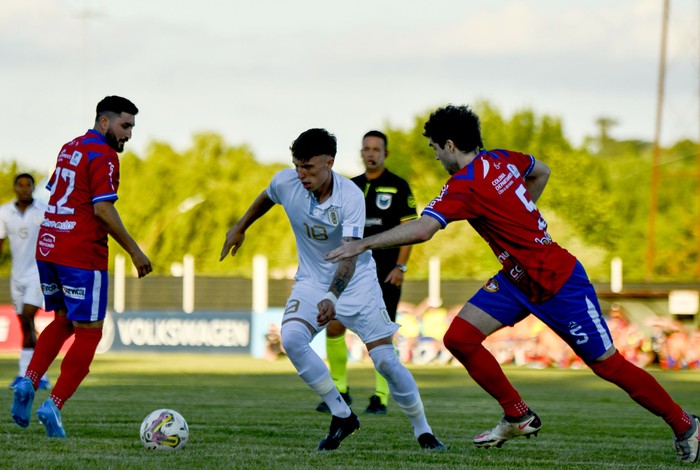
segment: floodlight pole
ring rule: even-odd
[[[660,152],[660,139],[662,123],[665,77],[667,40],[668,32],[669,4],[670,0],[663,0],[663,7],[660,60],[659,69],[657,95],[655,131],[651,171],[651,179],[650,202],[648,221],[647,248],[646,253],[645,278],[645,282],[651,282],[653,275],[655,252],[655,233],[659,178]]]

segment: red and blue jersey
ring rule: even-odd
[[[534,167],[535,159],[530,155],[504,150],[492,150],[480,152],[472,162],[453,175],[444,186],[440,195],[431,201],[421,214],[436,218],[444,229],[450,222],[466,219],[488,244],[501,263],[504,274],[533,302],[542,302],[554,296],[570,276],[576,263],[576,258],[552,240],[547,230],[547,225],[525,187],[525,179]]]
[[[108,234],[105,228],[94,212],[94,204],[103,201],[116,201],[119,182],[119,160],[116,151],[107,145],[105,137],[96,130],[89,130],[86,134],[71,141],[64,145],[59,153],[55,170],[47,186],[50,192],[50,199],[38,238],[36,256],[37,260],[46,261],[77,268],[93,270],[106,270],[108,266]]]

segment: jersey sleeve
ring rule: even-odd
[[[363,238],[365,223],[365,203],[363,194],[355,184],[348,181],[349,184],[345,185],[344,189],[345,193],[343,204],[344,217],[342,223],[342,237]]]
[[[280,197],[280,187],[283,174],[283,170],[274,175],[267,188],[266,187],[266,192],[268,196],[275,204],[282,204],[282,201]]]
[[[92,155],[88,154],[89,161],[90,189],[93,204],[104,201],[114,201],[118,200],[117,191],[119,183],[119,163],[117,155],[101,154]]]
[[[506,158],[509,165],[513,165],[517,168],[519,173],[525,178],[529,175],[534,167],[535,161],[534,157],[531,155],[518,152],[501,150],[493,150],[492,152],[497,155]]]
[[[453,177],[443,186],[441,193],[428,204],[421,214],[433,217],[439,222],[443,229],[452,221],[469,219],[479,215],[474,211],[475,207],[474,201],[471,201],[467,180]]]

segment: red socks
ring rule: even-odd
[[[626,360],[617,350],[614,355],[603,361],[589,364],[594,373],[600,377],[616,385],[626,391],[633,400],[654,414],[663,418],[677,435],[684,433],[691,425],[690,417],[672,399],[666,391],[650,374]]]
[[[524,415],[529,409],[505,376],[500,365],[493,355],[481,344],[486,336],[470,323],[461,318],[457,317],[453,321],[445,335],[443,341],[448,350],[459,360],[476,383],[496,399],[503,409],[506,416],[517,417]]]
[[[51,397],[58,408],[61,409],[65,401],[69,399],[89,372],[89,368],[102,335],[102,328],[75,328],[75,340],[62,362],[61,367],[61,373],[51,393]]]
[[[35,390],[38,386],[39,380],[46,372],[51,364],[55,359],[64,343],[73,333],[73,323],[64,316],[55,315],[54,319],[42,332],[38,337],[36,346],[31,360],[25,375],[32,380]]]

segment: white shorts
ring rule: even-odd
[[[31,305],[42,309],[44,304],[44,299],[40,281],[38,276],[35,278],[25,278],[20,280],[12,279],[10,281],[10,288],[12,301],[17,314],[20,315],[25,305]]]
[[[336,320],[340,321],[344,326],[354,332],[365,344],[391,336],[401,327],[390,319],[383,300],[379,284],[375,283],[373,288],[363,291],[361,296],[346,292],[340,296],[336,305]],[[314,327],[318,332],[321,328],[317,326],[318,303],[328,291],[305,283],[297,283],[293,286],[291,294],[287,301],[283,318],[283,322],[292,318],[302,319]]]

